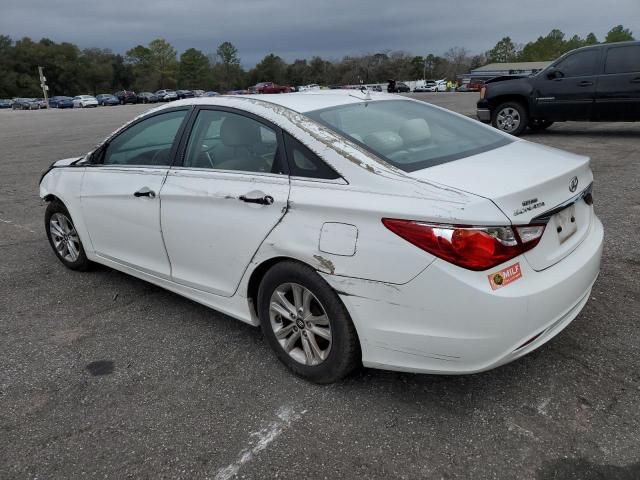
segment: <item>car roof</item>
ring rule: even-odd
[[[302,113],[328,108],[352,104],[357,104],[369,100],[375,101],[382,100],[404,100],[405,98],[397,95],[368,91],[365,93],[359,90],[320,90],[294,93],[277,94],[243,95],[222,96],[214,97],[201,97],[189,99],[171,103],[172,106],[183,104],[214,105],[218,105],[222,98],[243,98],[275,104],[297,112]]]

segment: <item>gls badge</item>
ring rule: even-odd
[[[577,176],[574,176],[571,180],[569,186],[569,187],[570,192],[575,192],[577,189],[579,181],[578,180]]]

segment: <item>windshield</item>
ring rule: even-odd
[[[405,100],[367,102],[329,108],[306,113],[307,116],[321,123],[352,140],[391,164],[407,172],[423,169],[494,149],[512,142],[509,138],[473,120],[462,118],[424,103]]]

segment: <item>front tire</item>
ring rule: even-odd
[[[258,294],[258,311],[263,333],[278,358],[294,373],[310,381],[323,384],[335,382],[343,378],[351,372],[360,364],[361,354],[357,333],[346,309],[333,289],[311,267],[290,261],[278,263],[268,271],[262,280]]]
[[[492,113],[491,123],[497,129],[515,136],[519,136],[526,128],[528,124],[528,116],[526,108],[520,102],[507,102],[498,106]]]
[[[69,269],[81,271],[87,270],[92,264],[87,257],[81,241],[74,224],[68,211],[62,203],[56,200],[49,203],[45,213],[45,228],[49,242],[59,260]]]

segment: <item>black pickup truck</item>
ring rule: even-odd
[[[559,121],[640,121],[640,41],[596,45],[577,49],[567,53],[543,70],[530,77],[497,77],[486,82],[477,105],[477,117],[484,122],[491,122],[494,127],[514,135],[519,135],[528,127],[533,130],[542,130]]]

